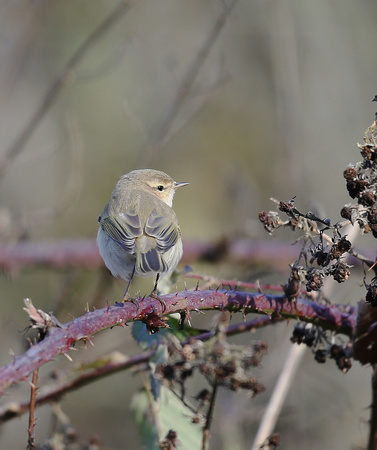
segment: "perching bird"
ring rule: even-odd
[[[181,233],[177,218],[172,206],[173,197],[177,188],[189,184],[185,182],[179,183],[163,172],[151,169],[133,170],[122,176],[116,185],[110,200],[106,205],[98,220],[100,225],[97,237],[97,243],[101,255],[107,267],[114,277],[120,277],[128,282],[124,297],[126,299],[129,286],[134,275],[141,276],[156,275],[156,280],[152,294],[156,294],[158,279],[172,273],[180,260],[183,254]]]

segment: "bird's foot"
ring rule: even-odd
[[[123,297],[123,302],[132,302],[136,307],[138,311],[140,306],[138,299],[130,297],[128,293],[126,291]]]
[[[157,299],[161,304],[163,308],[163,312],[165,312],[166,308],[166,304],[163,298],[160,297],[157,293],[157,289],[155,289],[151,292],[150,297]]]

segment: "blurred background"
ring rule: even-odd
[[[296,206],[303,211],[312,210],[337,222],[342,205],[349,202],[342,173],[349,163],[361,160],[356,143],[362,141],[366,129],[373,123],[376,106],[370,102],[377,92],[377,59],[375,53],[377,6],[376,2],[264,0],[230,2],[220,1],[134,1],[127,9],[122,2],[91,0],[74,1],[0,1],[0,240],[13,245],[21,239],[40,242],[82,238],[96,239],[97,219],[120,175],[138,168],[153,168],[165,171],[177,181],[190,181],[190,186],[177,192],[174,204],[185,242],[216,242],[224,238],[242,237],[254,242],[293,243],[298,237],[286,231],[269,238],[257,218],[260,210],[274,209],[270,196],[286,201],[296,195]],[[319,366],[308,351],[298,372],[276,430],[282,432],[282,449],[359,448],[367,443],[371,369],[357,364],[344,376],[332,362]],[[0,280],[0,364],[11,362],[10,350],[19,355],[28,347],[22,330],[29,324],[22,309],[24,297],[30,297],[38,308],[53,312],[62,323],[82,314],[96,295],[101,269],[40,267],[2,272]],[[84,442],[97,435],[103,449],[139,448],[141,443],[130,408],[133,392],[141,386],[139,378],[125,371],[64,397],[62,407]],[[234,339],[237,343],[263,338],[270,346],[257,375],[267,390],[255,399],[221,390],[213,424],[211,449],[249,448],[262,412],[288,352],[293,323],[286,323]],[[289,275],[289,264],[234,264],[223,260],[220,265],[186,260],[195,272],[230,279],[284,283]],[[73,361],[89,360],[115,350],[131,355],[140,351],[128,330],[112,329],[95,336],[94,347],[74,353]],[[26,444],[27,417],[2,425],[0,448],[23,448]],[[355,271],[350,285],[333,290],[332,302],[355,304],[362,296],[363,271]],[[50,406],[37,410],[36,440],[43,441],[50,431]],[[119,280],[95,304],[99,308],[120,298],[125,285]],[[27,382],[10,389],[1,404],[28,396]],[[375,240],[369,235],[358,239],[357,248],[370,250],[374,259]],[[152,279],[134,283],[132,291],[150,292]],[[47,377],[53,368],[71,364],[63,357],[40,371]],[[201,327],[211,327],[212,314],[193,320]]]

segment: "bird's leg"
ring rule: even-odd
[[[157,290],[157,286],[159,279],[160,275],[161,274],[157,273],[156,279],[153,290],[150,295],[151,297],[156,299],[160,302],[163,307],[163,311],[167,310],[166,309],[166,304],[164,300],[159,296],[158,297]]]
[[[157,297],[157,286],[159,279],[160,274],[158,272],[157,274],[153,290],[151,294],[151,296],[155,297],[156,295]]]
[[[131,275],[128,281],[126,289],[123,296],[123,302],[126,302],[131,301],[139,310],[139,303],[137,299],[134,299],[129,296],[128,291],[130,284],[135,272],[135,264],[134,266]]]

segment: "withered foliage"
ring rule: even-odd
[[[202,389],[194,397],[198,405],[194,411],[193,422],[202,424],[207,413],[215,386],[222,386],[234,391],[246,390],[251,397],[264,391],[264,387],[255,377],[252,372],[252,368],[259,366],[263,356],[267,351],[266,342],[254,341],[247,345],[237,345],[227,342],[225,331],[230,322],[228,313],[222,313],[212,338],[205,342],[193,338],[183,345],[179,343],[170,343],[168,347],[169,355],[168,362],[157,365],[155,376],[171,389],[185,402],[187,395],[187,381],[198,373],[202,374],[212,388],[212,392],[206,389]]]
[[[298,257],[291,265],[291,271],[287,282],[283,287],[284,292],[289,301],[294,301],[300,296],[309,296],[320,302],[325,300],[321,293],[326,277],[330,277],[339,283],[345,283],[350,278],[352,266],[347,263],[346,256],[351,255],[357,258],[370,268],[375,269],[375,262],[371,261],[354,251],[353,244],[342,229],[348,224],[357,225],[363,234],[370,234],[377,239],[377,120],[366,131],[363,144],[358,144],[362,160],[354,164],[349,164],[343,173],[346,183],[346,188],[352,201],[341,208],[339,221],[334,223],[328,218],[322,218],[312,212],[303,213],[295,206],[295,197],[288,201],[281,201],[273,200],[277,205],[279,211],[263,211],[259,214],[259,218],[266,230],[271,234],[281,227],[287,227],[296,232],[300,232],[300,237],[296,240],[303,242]],[[327,357],[333,358],[341,371],[347,372],[351,366],[352,346],[348,344],[334,344],[324,332],[318,327],[297,324],[292,337],[292,342],[307,345],[312,348],[316,360],[321,363],[325,362]],[[365,301],[373,307],[377,307],[377,277],[373,277],[369,284],[364,279],[364,285],[366,289]]]

